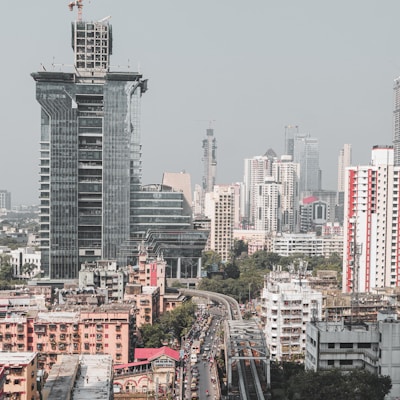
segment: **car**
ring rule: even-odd
[[[198,397],[198,394],[199,393],[196,392],[192,393],[191,398],[193,400],[197,399],[196,400],[200,397]]]
[[[193,391],[197,390],[197,383],[192,383],[191,386],[191,390]]]
[[[210,347],[209,346],[205,346],[207,347],[204,347],[204,351],[206,352],[210,351]]]

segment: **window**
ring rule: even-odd
[[[340,343],[340,348],[349,348],[347,349],[353,348],[353,343]]]
[[[351,365],[353,364],[353,360],[340,360],[340,365],[343,366],[347,365]]]
[[[358,347],[357,345],[358,348],[363,348],[368,349],[366,348],[371,348],[371,343],[358,343]]]
[[[334,366],[334,360],[328,360],[328,365],[330,366]]]
[[[335,348],[335,343],[328,343],[328,348],[331,349]]]

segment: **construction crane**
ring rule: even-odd
[[[74,0],[76,1],[71,1],[68,5],[70,11],[74,11],[73,10],[75,6],[77,7],[78,15],[77,19],[78,21],[82,21],[82,16],[83,0]]]

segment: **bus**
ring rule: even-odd
[[[191,353],[200,354],[200,352],[201,348],[200,350],[201,345],[200,344],[200,340],[194,340],[191,349]]]

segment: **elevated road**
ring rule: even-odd
[[[241,314],[240,307],[236,300],[230,297],[219,293],[189,289],[180,289],[181,293],[188,296],[205,298],[222,305],[226,311],[225,331],[225,360],[228,394],[226,399],[233,400],[260,400],[269,399],[270,373],[270,365],[269,354],[266,345],[264,335],[254,320],[243,320]]]

